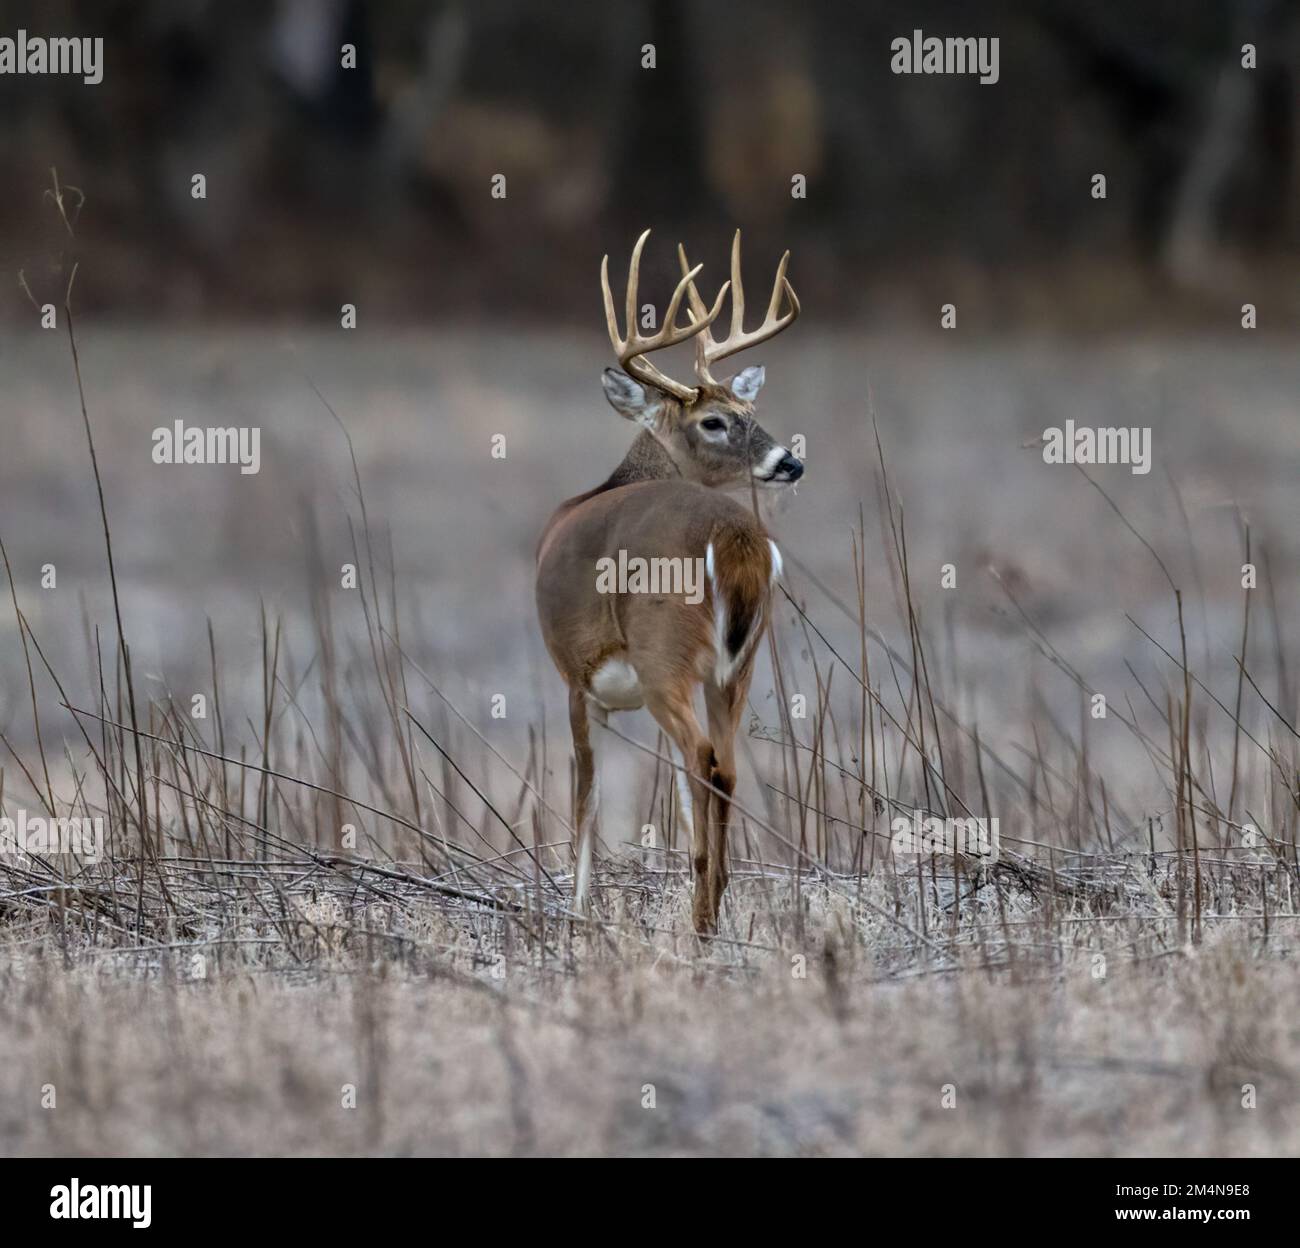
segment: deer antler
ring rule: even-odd
[[[801,311],[801,305],[786,275],[790,251],[786,251],[780,260],[764,322],[754,331],[746,334],[743,329],[745,304],[741,271],[741,234],[737,229],[733,241],[731,259],[731,278],[719,294],[719,300],[729,284],[732,290],[732,309],[730,330],[725,341],[717,342],[708,328],[717,315],[717,306],[709,314],[692,280],[701,267],[690,269],[683,247],[679,243],[678,254],[689,296],[688,315],[698,333],[696,340],[696,375],[703,384],[718,384],[711,374],[710,366],[718,361],[771,338],[792,324]],[[790,309],[782,316],[778,316],[783,292],[788,300]]]
[[[608,254],[602,259],[601,282],[609,336],[621,367],[632,376],[663,389],[685,403],[693,403],[698,396],[698,388],[683,385],[668,377],[644,358],[645,354],[680,343],[704,332],[717,316],[730,283],[724,284],[711,311],[707,309],[694,291],[693,280],[703,266],[688,270],[675,289],[659,332],[651,337],[643,337],[636,332],[637,294],[642,250],[651,231],[647,229],[636,242],[630,262],[625,309],[627,330],[625,338],[620,336],[608,274]],[[691,290],[693,306],[698,303],[688,325],[675,325],[678,309],[688,286]]]

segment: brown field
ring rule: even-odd
[[[1,360],[0,531],[11,571],[0,616],[0,813],[103,818],[108,852],[95,864],[66,855],[0,857],[0,1149],[8,1154],[1274,1154],[1300,1151],[1300,978],[1297,974],[1297,568],[1300,562],[1296,354],[1266,337],[1077,342],[840,334],[771,349],[759,414],[773,434],[806,436],[808,475],[770,521],[788,561],[773,643],[762,659],[743,732],[732,882],[717,940],[696,939],[663,745],[645,712],[616,717],[601,752],[605,798],[595,919],[568,914],[570,778],[562,687],[542,649],[531,610],[532,543],[554,503],[606,476],[630,437],[599,395],[602,340],[520,332],[358,331],[342,351],[337,334],[277,329],[196,334],[90,323],[77,330],[136,698],[128,699],[95,486],[65,334],[10,339]],[[1153,428],[1153,472],[1047,466],[1027,442],[1066,420]],[[150,463],[150,430],[173,421],[261,427],[262,473]],[[999,819],[997,861],[891,854],[890,818],[916,810]],[[358,566],[360,589],[340,589],[342,564]],[[1248,541],[1259,588],[1241,589]]]

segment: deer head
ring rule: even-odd
[[[621,369],[605,369],[602,380],[607,399],[618,413],[647,430],[668,453],[684,477],[714,488],[753,483],[767,487],[791,484],[803,475],[803,464],[773,439],[754,417],[754,402],[766,378],[763,366],[748,366],[724,384],[712,377],[711,366],[718,361],[773,337],[795,321],[801,306],[786,276],[789,251],[780,260],[765,319],[754,332],[743,331],[744,299],[740,262],[740,231],[734,235],[731,258],[731,278],[721,287],[711,309],[705,305],[693,282],[703,266],[689,267],[683,247],[678,248],[682,273],[658,333],[646,338],[635,330],[640,260],[649,229],[638,238],[631,257],[625,305],[626,336],[620,335],[608,273],[608,255],[602,260],[601,277],[608,332]],[[646,359],[647,354],[694,338],[697,386],[686,386],[667,376]],[[731,330],[721,343],[713,338],[711,328],[730,289],[732,299]],[[687,325],[676,323],[683,297],[688,298]],[[783,295],[790,306],[784,315],[779,314]]]

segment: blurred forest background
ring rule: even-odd
[[[624,253],[643,223],[658,228],[663,278],[679,233],[700,257],[720,256],[731,227],[744,225],[761,254],[789,245],[807,307],[877,323],[936,322],[939,303],[958,300],[987,328],[1037,324],[1105,328],[1141,317],[1218,326],[1245,300],[1268,309],[1260,328],[1295,320],[1300,219],[1300,12],[1289,0],[1155,0],[1122,7],[1070,0],[857,4],[754,0],[745,3],[629,2],[281,0],[256,4],[193,0],[4,0],[0,32],[104,38],[104,81],[0,76],[0,280],[12,288],[21,269],[42,298],[56,291],[67,239],[41,199],[52,166],[88,197],[77,246],[96,261],[84,266],[78,292],[87,312],[148,318],[334,317],[345,300],[381,320],[550,319],[589,323],[596,305],[595,255]],[[890,73],[890,40],[912,32],[1000,38],[1000,81]],[[32,310],[22,296],[0,302],[0,318],[27,318]],[[358,68],[339,70],[341,44],[357,45]],[[190,198],[193,173],[207,176],[207,200]],[[1256,45],[1258,68],[1242,70],[1241,44]],[[1090,178],[1107,175],[1107,199],[1092,199]],[[807,176],[807,199],[791,199],[793,174]],[[507,199],[489,197],[496,173],[507,175]],[[657,68],[641,68],[643,43],[655,44]]]

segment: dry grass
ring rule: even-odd
[[[807,718],[749,725],[764,800],[744,803],[721,935],[703,944],[689,930],[689,887],[664,760],[644,759],[639,806],[657,841],[610,846],[598,873],[596,918],[580,922],[567,911],[569,806],[538,737],[527,760],[512,761],[445,697],[399,641],[400,590],[379,571],[366,518],[357,532],[369,698],[339,677],[338,632],[322,608],[317,649],[296,657],[263,618],[261,717],[227,725],[214,639],[210,718],[197,721],[169,697],[130,709],[121,654],[114,672],[95,649],[97,695],[71,695],[13,597],[31,658],[36,754],[9,746],[23,792],[4,804],[105,819],[108,854],[94,865],[61,856],[3,860],[1,1146],[8,1153],[701,1153],[1279,1153],[1299,1147],[1295,946],[1294,745],[1283,732],[1219,735],[1179,704],[1194,678],[1169,682],[1160,738],[1133,712],[1128,731],[1167,776],[1168,812],[1138,821],[1119,810],[1079,744],[1062,733],[1017,769],[977,740],[925,677],[935,664],[910,596],[903,532],[893,515],[908,650],[877,644],[862,615],[859,648],[887,674],[863,682],[800,604],[792,617],[812,657],[813,684],[785,667],[786,630],[771,648],[775,687],[814,689]],[[1005,834],[998,860],[896,857],[889,850],[889,815],[912,811],[995,813],[1033,838]],[[44,749],[54,721],[76,723],[79,745],[52,761]],[[1242,811],[1257,819],[1263,836],[1245,841]],[[40,1108],[44,1085],[54,1085],[57,1108]]]
[[[879,443],[872,493],[881,503],[877,527],[858,512],[843,550],[857,602],[838,595],[791,555],[787,591],[752,701],[728,895],[718,938],[703,944],[690,932],[688,879],[662,741],[608,742],[638,762],[606,826],[591,921],[569,913],[569,754],[538,719],[509,739],[448,697],[424,650],[411,651],[412,614],[387,536],[370,515],[356,458],[349,548],[361,585],[345,599],[310,533],[306,562],[314,635],[305,642],[263,610],[254,639],[207,636],[206,716],[133,660],[115,576],[110,620],[85,619],[85,669],[61,671],[33,619],[31,596],[4,558],[26,696],[6,709],[0,812],[103,819],[107,853],[96,863],[61,854],[0,860],[0,1153],[1283,1153],[1300,1149],[1297,917],[1295,666],[1274,604],[1267,634],[1243,592],[1231,680],[1201,676],[1188,653],[1183,588],[1166,555],[1104,494],[1109,541],[1142,551],[1166,605],[1158,629],[1132,622],[1148,659],[1093,721],[1090,684],[1004,577],[1004,605],[1036,657],[998,678],[1020,717],[991,723],[972,707],[950,615],[928,614],[909,557],[909,531]],[[894,855],[889,821],[916,811],[1000,819],[997,861]],[[83,397],[84,428],[110,567],[114,507],[94,458],[95,418]],[[1077,722],[1065,724],[1042,693],[1040,668],[1067,687]],[[1114,762],[1126,750],[1161,792],[1153,804]]]
[[[767,890],[744,889],[732,914],[783,949],[719,942],[704,952],[687,936],[685,887],[646,879],[647,914],[610,923],[599,937],[556,928],[550,956],[540,941],[502,940],[503,924],[417,897],[383,912],[307,889],[272,920],[245,911],[223,939],[82,948],[63,966],[43,922],[9,930],[0,1019],[5,1038],[0,1127],[5,1153],[872,1154],[1282,1154],[1300,1146],[1295,1109],[1300,1043],[1295,1024],[1296,973],[1279,946],[1249,937],[1250,923],[1223,923],[1194,950],[1162,944],[1157,923],[1063,916],[1055,940],[1039,918],[1012,921],[995,970],[974,942],[935,965],[889,970],[890,923],[863,919],[848,895],[818,884],[804,891],[806,939],[794,940],[788,911],[776,923]],[[42,1084],[56,1086],[57,1109],[38,1109]],[[1106,978],[1095,979],[1091,951],[1106,949]],[[208,959],[205,979],[192,979],[195,948]],[[1258,1109],[1242,1109],[1242,1085],[1255,1085]],[[808,959],[806,978],[791,973],[795,949]],[[343,1108],[345,1085],[356,1086],[356,1109]],[[649,932],[646,920],[673,926],[678,934]]]

